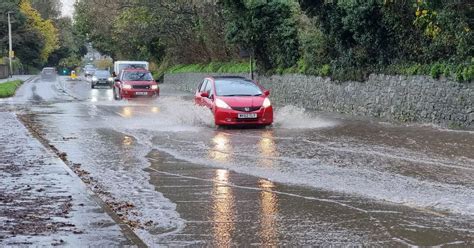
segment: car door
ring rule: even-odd
[[[121,79],[123,74],[121,71],[118,76],[118,77],[115,78],[114,82],[116,89],[120,89],[121,91]]]
[[[213,85],[213,81],[209,79],[208,79],[203,91],[204,92],[205,92],[210,96],[208,97],[202,97],[202,99],[203,105],[211,109],[213,108],[214,102]]]
[[[204,90],[208,81],[206,78],[199,86],[196,91],[195,96],[195,103],[199,105],[204,105],[203,102],[203,100],[201,94]]]

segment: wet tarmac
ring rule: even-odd
[[[208,110],[194,106],[190,95],[177,91],[166,85],[161,86],[162,97],[155,100],[113,101],[111,89],[90,89],[90,85],[83,81],[70,82],[62,78],[57,82],[35,81],[21,89],[18,97],[8,101],[31,114],[49,141],[94,177],[98,185],[113,197],[132,203],[136,208],[130,218],[147,224],[135,231],[148,245],[277,246],[327,245],[422,246],[444,245],[473,246],[474,239],[474,133],[469,131],[450,131],[431,126],[401,125],[310,112],[291,106],[276,106],[276,122],[272,127],[261,129],[231,129],[214,127]]]

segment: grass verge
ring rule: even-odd
[[[14,95],[16,91],[23,82],[24,81],[19,80],[16,80],[12,81],[4,83],[0,83],[0,98],[5,98],[10,97]]]

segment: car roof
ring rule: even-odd
[[[226,82],[224,81],[240,80],[249,82],[253,82],[254,84],[253,80],[249,79],[245,77],[239,76],[212,76],[208,78],[215,80],[214,81],[218,80],[222,82],[222,81]]]
[[[120,64],[145,64],[149,62],[145,61],[115,61],[115,63]]]
[[[212,76],[209,78],[218,79],[239,79],[248,80],[247,78],[240,76]]]
[[[143,68],[126,68],[121,71],[128,72],[138,72],[136,71],[143,72],[149,72],[149,71]]]

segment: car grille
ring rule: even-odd
[[[234,110],[245,112],[251,112],[259,110],[262,107],[232,107],[233,111]]]
[[[133,85],[132,88],[135,89],[150,89],[150,85]]]

